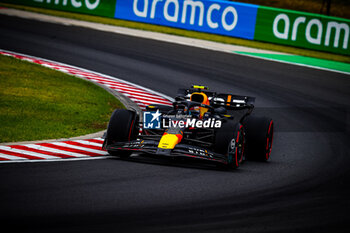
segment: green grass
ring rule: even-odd
[[[142,23],[120,20],[88,15],[53,10],[8,4],[0,4],[6,7],[10,7],[34,12],[57,16],[67,18],[77,19],[80,20],[124,27],[133,28],[143,30],[159,32],[169,34],[182,36],[206,40],[224,43],[244,46],[261,49],[283,52],[298,55],[343,62],[350,63],[350,56],[340,55],[330,53],[292,47],[261,42],[242,39],[211,34],[198,32],[179,29]]]
[[[112,95],[103,89],[90,82],[35,64],[9,57],[0,55],[0,142],[28,141],[35,140],[63,138],[78,136],[95,132],[106,129],[109,118],[112,112],[115,108],[123,108],[122,104]]]

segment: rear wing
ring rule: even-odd
[[[192,93],[196,92],[200,92],[205,93],[208,97],[211,106],[216,107],[220,107],[220,106],[224,107],[228,109],[252,108],[254,107],[255,97],[243,96],[231,94],[223,94],[225,93],[218,94],[215,92],[210,91],[202,89],[192,88],[188,88],[190,89],[179,89],[177,95],[176,100],[190,100],[190,97]]]

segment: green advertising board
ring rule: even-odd
[[[114,17],[115,10],[116,0],[0,0],[0,2],[16,4],[45,8],[57,10],[74,12],[87,14],[100,16],[112,18]]]
[[[254,40],[287,45],[316,50],[346,55],[350,56],[349,33],[350,35],[350,20],[316,14],[259,6],[257,12],[256,21],[252,21]],[[52,9],[66,11],[74,12],[113,18],[115,17],[116,7],[117,0],[1,0],[0,2]],[[120,2],[125,2],[134,7],[130,10],[135,10],[135,4],[148,3],[153,10],[160,0],[118,0]],[[164,5],[174,4],[178,4],[178,0],[164,0]],[[192,9],[192,15],[196,11]],[[197,0],[197,4],[202,5]],[[124,8],[119,10],[124,12]]]
[[[339,18],[301,12],[265,7],[260,6],[258,10],[254,40],[264,41],[269,42],[288,45],[305,48],[335,53],[339,54],[350,55],[349,36],[349,32],[350,20]]]

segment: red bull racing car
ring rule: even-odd
[[[129,157],[133,153],[140,153],[171,157],[186,157],[216,162],[229,168],[237,168],[245,159],[266,161],[270,157],[273,139],[273,120],[267,117],[258,117],[251,115],[254,108],[255,97],[218,93],[209,91],[207,87],[195,85],[188,89],[179,89],[178,93],[172,106],[158,105],[149,105],[142,115],[132,110],[118,109],[114,111],[109,122],[103,146],[110,155],[117,156],[124,159]]]

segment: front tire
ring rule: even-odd
[[[137,136],[138,132],[138,117],[136,112],[128,110],[122,109],[118,109],[113,112],[108,125],[106,138],[106,142],[107,146],[113,144],[117,142],[125,142],[135,140]],[[127,158],[131,155],[132,151],[121,150],[117,151],[113,150],[107,150],[110,155],[114,156],[118,156],[122,158]]]
[[[216,133],[215,142],[215,146],[214,151],[218,153],[223,154],[227,156],[227,168],[234,169],[238,168],[243,161],[244,153],[245,137],[243,125],[239,123],[234,123],[229,121],[224,123],[220,129]]]

